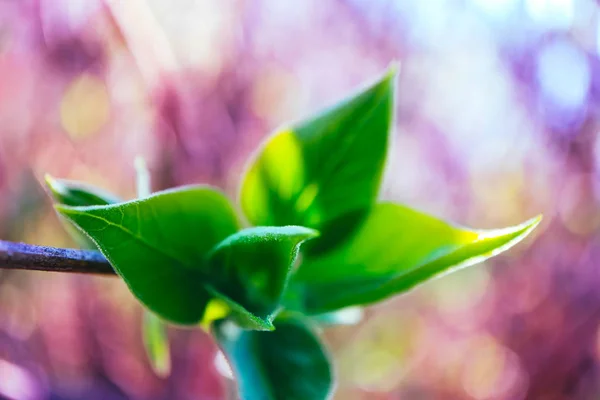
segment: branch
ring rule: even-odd
[[[115,275],[115,272],[105,257],[97,251],[69,249],[39,246],[0,240],[0,269],[34,270],[56,272],[64,272],[94,274]]]

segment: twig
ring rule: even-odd
[[[66,249],[33,245],[0,240],[0,269],[37,270],[41,271],[62,272],[94,274],[115,275],[115,271],[103,255],[97,251],[87,250]]]

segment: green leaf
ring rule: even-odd
[[[208,282],[205,257],[214,246],[238,230],[238,223],[230,202],[222,193],[209,187],[191,186],[156,193],[146,198],[112,205],[83,207],[56,206],[57,210],[76,225],[90,237],[122,278],[136,297],[149,309],[170,322],[181,324],[196,324],[202,317],[207,303],[211,297],[204,285]]]
[[[59,204],[70,206],[81,206],[104,205],[121,202],[119,198],[101,189],[85,183],[75,181],[55,179],[46,173],[45,179],[47,186],[54,201]],[[60,218],[66,231],[81,248],[90,249],[96,249],[94,243],[84,234],[63,218]]]
[[[281,399],[298,400],[314,400],[327,399],[332,391],[333,381],[331,364],[324,349],[315,335],[308,327],[298,320],[279,320],[275,322],[276,329],[272,332],[246,331],[242,330],[229,320],[219,320],[213,326],[213,334],[226,357],[235,375],[241,400],[277,400]]]
[[[297,255],[300,244],[306,240],[314,237],[318,234],[315,230],[298,226],[286,226],[284,227],[257,227],[245,229],[225,239],[214,248],[208,258],[213,294],[226,302],[233,312],[237,323],[243,327],[251,329],[273,330],[272,322],[279,308],[282,293],[287,284],[289,275]]]
[[[166,327],[162,320],[151,312],[145,311],[143,319],[142,330],[144,345],[153,369],[159,376],[164,377],[169,375],[171,367],[169,344]]]
[[[257,316],[249,311],[240,304],[209,285],[207,288],[208,292],[218,301],[222,302],[227,309],[226,317],[229,318],[242,328],[245,329],[261,331],[271,331],[275,329],[274,325],[272,323],[272,317],[268,318],[262,318]],[[203,319],[202,323],[204,326],[205,322]]]
[[[269,226],[298,225],[319,229],[330,220],[353,210],[365,208],[373,203],[377,197],[384,167],[392,123],[394,104],[393,90],[397,68],[393,67],[383,77],[372,85],[312,118],[302,121],[280,131],[269,139],[247,171],[241,187],[240,198],[242,209],[252,224]]]
[[[46,173],[45,180],[47,185],[53,198],[57,203],[69,206],[80,206],[103,205],[117,203],[121,201],[119,198],[101,189],[85,183],[68,180],[63,180],[55,179]]]
[[[383,203],[375,206],[353,235],[341,246],[315,257],[306,254],[303,263],[291,283],[288,307],[302,309],[309,313],[322,313],[353,305],[367,305],[408,290],[430,279],[482,261],[511,247],[530,233],[541,220],[541,216],[514,227],[497,230],[472,230],[452,225],[404,206],[391,203]]]

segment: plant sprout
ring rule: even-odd
[[[162,376],[169,374],[170,362],[166,324],[209,329],[230,364],[242,400],[277,399],[317,400],[331,397],[335,383],[331,361],[317,333],[317,327],[348,322],[348,307],[364,307],[402,293],[429,280],[495,256],[526,237],[539,223],[541,215],[514,227],[496,230],[474,230],[450,224],[400,204],[378,200],[394,119],[397,66],[392,66],[381,78],[316,115],[283,127],[267,139],[250,162],[241,180],[238,207],[217,188],[204,185],[184,186],[151,194],[148,172],[142,160],[135,161],[138,172],[138,198],[126,201],[86,184],[47,177],[47,184],[56,203],[55,208],[83,249],[98,249],[104,258],[95,253],[39,252],[40,259],[64,256],[58,262],[80,265],[76,272],[85,272],[85,263],[97,262],[92,272],[116,272],[144,307],[143,339],[154,369]],[[27,263],[17,256],[22,249],[0,259],[3,266]],[[30,257],[29,262],[47,269],[53,262],[38,263]]]

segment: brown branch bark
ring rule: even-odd
[[[99,251],[87,250],[67,249],[32,245],[28,244],[5,241],[0,240],[0,269],[30,270],[92,274],[115,275],[115,271],[105,257]]]

